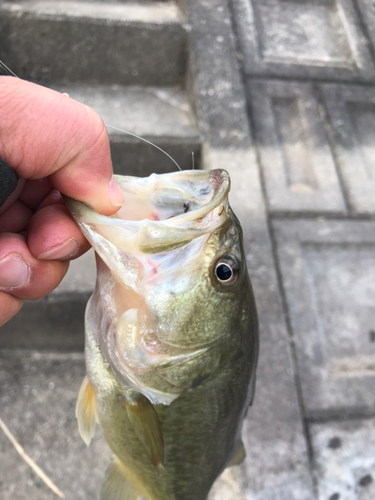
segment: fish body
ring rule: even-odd
[[[133,500],[144,497],[150,500],[205,500],[214,481],[226,467],[242,458],[241,426],[248,407],[253,398],[258,350],[258,324],[254,299],[246,267],[241,228],[228,203],[229,175],[223,170],[208,171],[186,171],[140,178],[116,176],[124,194],[125,204],[113,218],[94,213],[89,207],[72,200],[67,201],[70,211],[97,253],[97,284],[86,310],[86,339],[85,352],[87,375],[80,392],[77,405],[77,416],[82,437],[89,444],[97,420],[115,457],[108,470],[101,494],[101,500]]]

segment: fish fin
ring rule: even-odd
[[[164,469],[164,446],[162,430],[158,415],[151,402],[143,395],[134,391],[129,391],[125,396],[125,403],[128,417],[133,426],[136,435],[143,445],[152,464],[157,472],[161,474]]]
[[[85,376],[80,389],[76,406],[76,416],[78,423],[79,432],[84,442],[89,446],[95,432],[96,416],[96,406],[94,390],[87,376]]]
[[[228,465],[228,467],[239,465],[243,462],[246,456],[246,453],[242,440],[241,440],[237,447],[237,448],[233,457]]]
[[[107,469],[105,479],[101,491],[100,500],[137,500],[140,498],[139,494],[129,480],[127,479],[120,461],[116,457]]]

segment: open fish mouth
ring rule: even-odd
[[[109,217],[99,214],[83,203],[66,198],[67,206],[84,234],[96,251],[98,270],[96,290],[89,304],[86,316],[86,328],[91,328],[103,354],[123,384],[138,390],[155,403],[169,404],[184,388],[192,370],[199,376],[215,361],[209,362],[204,355],[222,334],[218,328],[204,323],[204,309],[199,309],[196,298],[197,293],[205,297],[215,292],[210,276],[213,261],[221,248],[221,232],[226,232],[233,223],[233,216],[228,201],[230,178],[225,170],[184,171],[167,174],[154,174],[146,178],[115,176],[126,201],[114,216]],[[184,377],[174,375],[176,371],[186,370]],[[192,326],[192,318],[196,318],[197,324]],[[96,318],[93,322],[90,315]]]
[[[110,217],[99,214],[83,203],[65,197],[66,203],[73,217],[97,253],[111,270],[116,280],[125,285],[133,287],[140,278],[145,279],[150,271],[150,258],[154,255],[164,255],[166,260],[173,261],[173,250],[183,247],[196,239],[199,247],[202,236],[210,234],[228,221],[230,178],[226,171],[217,169],[210,171],[185,171],[166,174],[154,174],[145,178],[125,176],[114,176],[125,196],[125,202],[116,214]]]
[[[125,196],[125,203],[114,216],[108,217],[98,214],[82,203],[65,198],[69,210],[85,235],[95,249],[98,243],[96,235],[91,229],[95,229],[115,245],[121,247],[132,241],[136,248],[143,253],[154,253],[166,252],[183,245],[195,238],[213,230],[221,224],[227,203],[227,196],[230,189],[230,177],[225,170],[197,171],[192,170],[165,174],[154,174],[145,178],[125,176],[114,176]]]

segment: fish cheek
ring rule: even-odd
[[[212,286],[210,279],[206,276],[195,284],[192,288],[181,295],[171,293],[169,297],[156,297],[154,303],[149,305],[153,319],[153,324],[158,325],[157,334],[161,342],[177,347],[186,348],[200,348],[218,340],[232,328],[238,314],[238,299],[234,294],[224,293]]]

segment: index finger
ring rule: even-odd
[[[13,77],[0,76],[0,157],[13,168],[20,178],[39,179],[48,176],[53,186],[64,194],[88,204],[97,211],[106,215],[113,214],[123,202],[121,190],[112,178],[113,171],[110,155],[109,141],[105,126],[102,120],[94,110],[60,93]]]

